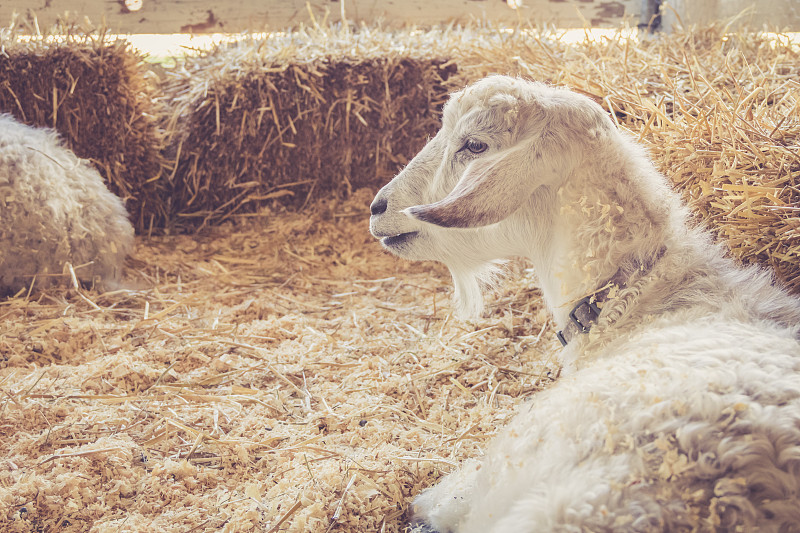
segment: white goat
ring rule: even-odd
[[[75,266],[76,277],[85,282],[99,281],[107,287],[118,282],[123,260],[133,246],[134,231],[121,200],[107,189],[97,171],[62,145],[55,131],[22,125],[9,115],[0,115],[0,294],[16,291],[31,284],[35,275],[37,288],[49,285],[56,279],[51,274],[61,274],[67,261]]]
[[[616,128],[601,107],[582,95],[524,80],[494,75],[452,95],[444,110],[442,129],[396,178],[379,192],[371,207],[370,230],[391,253],[412,260],[439,260],[450,268],[462,314],[482,310],[481,285],[490,280],[499,260],[517,255],[530,259],[565,346],[561,355],[568,371],[554,386],[534,397],[492,443],[481,461],[472,460],[414,499],[412,523],[426,531],[455,532],[640,531],[800,531],[800,303],[775,286],[769,273],[736,265],[702,228],[689,227],[687,209],[637,144]]]

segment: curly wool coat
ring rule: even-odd
[[[124,259],[133,247],[134,231],[122,201],[108,190],[98,172],[64,146],[55,131],[24,126],[9,115],[0,115],[0,293],[13,293],[35,282],[36,287],[52,285],[67,263],[73,264],[78,279],[84,282],[100,282],[108,288],[118,281]]]
[[[735,264],[704,230],[689,224],[689,211],[636,142],[616,128],[602,108],[582,95],[524,80],[494,75],[452,95],[444,111],[442,129],[393,181],[380,190],[371,208],[370,230],[391,253],[412,260],[438,260],[450,267],[462,313],[482,309],[481,289],[505,257],[528,257],[558,329],[570,330],[570,312],[586,297],[594,298],[600,314],[591,318],[590,331],[572,333],[560,356],[568,372],[548,390],[535,396],[488,448],[483,459],[468,462],[413,500],[413,523],[427,531],[449,532],[646,531],[800,531],[800,303],[775,284],[769,273]]]

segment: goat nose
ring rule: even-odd
[[[385,198],[376,198],[372,203],[370,207],[370,211],[373,216],[382,214],[386,211],[388,203]]]

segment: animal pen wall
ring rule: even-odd
[[[800,291],[799,84],[800,48],[775,22],[797,31],[798,14],[790,2],[761,3],[755,11],[738,1],[715,3],[716,10],[687,2],[665,9],[658,35],[630,28],[653,20],[645,2],[412,2],[400,5],[369,2],[268,2],[266,6],[155,1],[113,3],[52,1],[33,12],[17,2],[18,15],[0,34],[0,110],[28,124],[55,128],[74,152],[97,167],[111,190],[123,198],[139,237],[121,289],[104,293],[70,282],[40,291],[35,282],[0,301],[0,531],[403,531],[410,498],[466,458],[475,456],[520,403],[557,378],[556,341],[524,263],[511,263],[512,280],[492,295],[486,316],[466,322],[451,316],[449,277],[441,265],[400,262],[381,251],[366,229],[373,194],[435,133],[446,94],[489,73],[503,72],[570,87],[600,102],[618,124],[648,146],[653,158],[691,205],[699,223],[708,224],[741,261],[766,264],[795,292]],[[234,32],[252,28],[253,23],[281,33],[250,35],[167,62],[147,57],[110,33]],[[615,29],[605,36],[568,40],[557,28],[587,25]],[[0,7],[1,20],[11,20],[12,3]],[[109,24],[109,31],[95,28],[84,17]],[[67,10],[57,30],[46,30]]]

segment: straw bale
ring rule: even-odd
[[[59,132],[67,144],[79,157],[90,160],[106,181],[111,191],[123,198],[136,228],[142,230],[153,224],[162,225],[168,210],[164,203],[170,196],[160,192],[163,162],[160,153],[165,140],[157,127],[153,95],[154,86],[139,54],[123,40],[110,40],[102,33],[69,33],[57,39],[50,36],[24,38],[15,31],[3,30],[0,35],[0,112],[12,113],[19,121],[30,125],[53,128]]]
[[[429,48],[397,44],[389,33],[364,31],[353,36],[347,31],[329,32],[316,29],[220,45],[172,71],[163,89],[174,113],[167,128],[171,133],[175,167],[172,196],[179,225],[199,226],[225,219],[235,213],[252,212],[275,197],[288,205],[303,206],[312,198],[351,192],[361,187],[384,182],[421,148],[427,136],[439,127],[439,112],[448,91],[444,83],[456,68]]]

